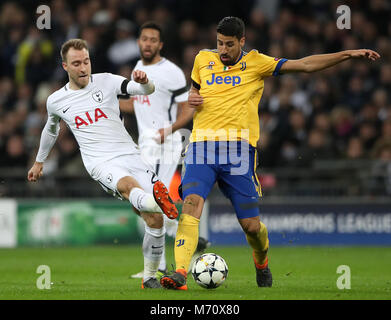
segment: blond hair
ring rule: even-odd
[[[60,53],[62,60],[62,61],[66,61],[66,57],[68,52],[70,48],[75,48],[73,49],[79,50],[86,49],[88,52],[88,46],[86,41],[82,39],[70,39],[63,44],[61,48]]]

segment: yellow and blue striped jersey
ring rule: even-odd
[[[194,116],[193,129],[190,141],[193,142],[210,140],[229,141],[241,139],[246,140],[255,147],[259,137],[259,126],[258,105],[263,93],[265,76],[278,75],[281,66],[286,60],[271,57],[260,53],[255,49],[247,53],[243,51],[236,64],[231,66],[226,66],[221,62],[217,50],[201,50],[195,59],[191,77],[194,85],[199,91],[204,100],[202,104]]]

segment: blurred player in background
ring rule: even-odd
[[[329,54],[312,55],[301,59],[291,60],[270,57],[253,50],[247,53],[242,50],[245,43],[245,28],[242,20],[235,17],[226,17],[220,21],[217,27],[217,50],[201,50],[195,59],[191,77],[192,81],[188,102],[196,110],[190,143],[184,160],[185,172],[182,182],[182,188],[184,203],[180,219],[174,248],[176,267],[176,272],[162,277],[160,281],[164,288],[187,290],[186,278],[189,265],[197,244],[199,223],[204,202],[216,181],[224,195],[229,198],[235,210],[239,222],[253,251],[257,286],[262,287],[272,287],[272,275],[269,268],[267,255],[269,244],[267,228],[259,219],[259,200],[261,189],[256,173],[256,145],[259,138],[259,126],[258,105],[262,95],[264,86],[264,78],[290,72],[312,72],[324,69],[353,58],[365,58],[373,61],[381,57],[373,50],[350,50]]]
[[[153,22],[146,22],[140,28],[138,42],[141,57],[134,69],[144,71],[155,84],[155,92],[149,95],[137,95],[128,100],[121,100],[120,107],[122,112],[135,112],[139,135],[138,142],[143,160],[150,164],[159,178],[165,185],[169,187],[180,160],[182,151],[182,136],[178,130],[186,125],[193,117],[194,109],[188,106],[188,89],[183,71],[176,65],[167,59],[162,57],[160,53],[163,47],[162,32],[161,27]],[[179,221],[165,218],[164,223],[168,235],[175,237]],[[167,267],[164,251],[160,263],[158,276],[165,274]],[[200,238],[197,251],[201,251],[206,248],[207,242],[204,238]],[[143,278],[143,271],[131,276],[134,278]]]
[[[178,212],[168,194],[168,190],[165,186],[157,177],[153,168],[143,162],[138,148],[126,130],[120,118],[118,96],[122,94],[137,95],[147,95],[153,93],[155,89],[153,82],[149,80],[145,72],[139,70],[133,71],[132,82],[121,76],[108,73],[91,74],[91,64],[87,44],[83,39],[71,39],[64,43],[61,48],[62,66],[68,74],[69,81],[66,85],[49,96],[47,100],[48,120],[42,132],[36,161],[28,173],[28,181],[36,181],[42,176],[43,164],[56,141],[60,127],[59,121],[63,120],[73,133],[79,145],[82,158],[86,170],[94,180],[98,181],[105,191],[124,200],[128,200],[146,223],[143,244],[144,266],[144,278],[142,282],[142,288],[161,288],[160,283],[155,277],[163,251],[165,241],[162,211],[171,219],[176,219]]]

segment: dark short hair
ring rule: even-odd
[[[245,32],[245,27],[244,23],[240,18],[231,16],[229,16],[224,18],[218,23],[217,28],[217,32],[225,36],[233,36],[237,38],[239,40],[244,36]]]
[[[143,30],[146,29],[153,29],[158,31],[159,33],[159,37],[161,42],[163,37],[162,34],[162,29],[159,24],[156,23],[152,21],[148,21],[141,25],[141,27],[139,29],[139,38]]]
[[[60,53],[62,60],[62,61],[66,61],[67,54],[70,48],[75,48],[73,49],[79,50],[86,49],[88,52],[88,46],[86,41],[82,39],[70,39],[63,44],[61,48]]]

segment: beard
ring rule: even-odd
[[[151,63],[153,61],[157,54],[157,51],[153,52],[154,51],[150,51],[150,56],[145,56],[145,55],[142,51],[141,54],[142,60],[143,60],[147,63]]]
[[[232,59],[233,58],[228,57],[226,58],[231,58],[227,60],[222,60],[220,55],[220,60],[224,65],[228,66],[233,65],[235,64],[235,60]]]
[[[78,76],[74,77],[71,77],[71,78],[73,82],[77,87],[81,89],[87,86],[89,82],[89,79],[90,75],[87,75],[85,79],[83,80],[81,80]]]

